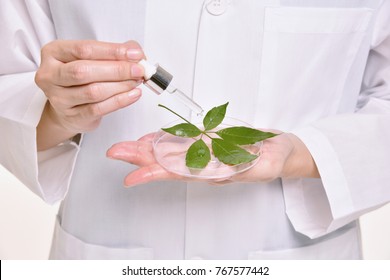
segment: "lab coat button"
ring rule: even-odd
[[[207,11],[211,14],[216,16],[221,15],[226,12],[227,9],[229,4],[230,0],[210,0],[206,6]]]

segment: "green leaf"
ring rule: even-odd
[[[227,141],[238,145],[242,145],[253,144],[275,136],[278,135],[270,132],[266,132],[259,130],[247,127],[241,126],[237,126],[239,127],[231,127],[220,130],[215,133],[218,135],[223,139]]]
[[[206,167],[209,162],[211,158],[210,153],[210,151],[208,147],[202,139],[199,139],[190,146],[187,152],[186,157],[186,166],[192,168],[201,168],[199,169]]]
[[[212,148],[215,156],[222,162],[229,165],[235,165],[249,162],[257,158],[257,156],[252,154],[236,145],[226,141],[222,139],[214,138],[212,140]]]
[[[179,124],[169,128],[162,128],[162,130],[168,133],[172,134],[176,136],[183,137],[189,137],[189,138],[198,136],[202,133],[201,130],[194,125],[189,123],[183,123]]]
[[[213,108],[207,112],[207,113],[203,120],[203,123],[205,130],[209,130],[214,128],[218,126],[223,120],[225,116],[226,112],[226,109],[229,103],[228,101],[227,103]]]

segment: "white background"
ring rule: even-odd
[[[47,259],[51,241],[55,216],[58,209],[58,205],[51,206],[47,205],[25,187],[7,171],[0,165],[0,259]],[[364,259],[390,259],[390,204],[361,218],[363,250]]]

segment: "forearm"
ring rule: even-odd
[[[60,124],[49,103],[46,103],[42,116],[36,130],[37,134],[37,150],[40,151],[46,150],[55,146],[71,138],[78,133],[67,130]]]

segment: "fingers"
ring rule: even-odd
[[[62,86],[68,86],[83,85],[95,82],[109,82],[131,80],[142,80],[144,75],[144,68],[136,63],[125,61],[102,61],[82,60],[78,60],[60,66],[57,72],[52,73],[52,82],[57,85]]]
[[[121,109],[130,105],[137,101],[141,96],[141,90],[137,88],[131,91],[115,95],[103,101],[95,103],[77,106],[68,111],[74,111],[74,115],[80,115],[84,119],[96,119],[106,115],[115,111]]]
[[[209,184],[213,186],[219,187],[228,185],[234,183],[233,181],[229,180],[216,180],[212,181],[208,181],[208,185]]]
[[[158,164],[154,157],[153,148],[151,140],[153,139],[155,133],[151,133],[142,137],[137,141],[131,141],[118,143],[112,146],[106,153],[107,157],[114,159],[120,160],[140,166],[140,168],[130,173],[125,179],[125,186],[133,186],[156,181],[173,180],[196,181],[205,181],[201,179],[186,178],[177,174],[171,173]],[[211,180],[207,181],[210,185],[220,186],[232,183],[231,176],[217,180]]]
[[[133,186],[154,181],[171,180],[179,179],[180,176],[169,172],[159,165],[155,160],[153,153],[153,148],[151,142],[139,141],[129,141],[127,142],[122,142],[114,145],[108,150],[106,154],[109,158],[121,160],[137,165],[141,167],[131,173],[126,177],[124,182],[126,186]],[[146,137],[151,137],[149,133]]]
[[[157,163],[154,157],[152,144],[151,142],[133,141],[124,142],[118,143],[114,145],[107,151],[106,155],[110,158],[120,160],[141,166],[151,165]]]
[[[136,81],[125,81],[123,82],[110,82],[92,83],[87,85],[72,87],[55,87],[52,91],[56,92],[51,96],[50,101],[52,105],[56,108],[65,109],[74,107],[74,106],[91,103],[96,103],[107,99],[113,96],[121,93],[128,92],[132,90],[142,82]]]
[[[70,40],[56,40],[44,46],[42,50],[42,57],[52,56],[57,60],[65,63],[77,60],[123,60],[138,61],[144,57],[144,54],[139,44],[134,41],[130,41],[125,43],[112,43],[89,40],[78,40],[74,41]]]
[[[129,187],[133,186],[147,183],[157,181],[172,180],[176,180],[180,178],[180,176],[169,172],[159,165],[159,164],[156,163],[154,164],[142,167],[138,169],[127,175],[124,182],[125,186]]]
[[[88,40],[72,41],[56,40],[42,47],[42,62],[35,76],[35,82],[43,91],[47,97],[55,119],[66,130],[78,133],[88,131],[97,127],[101,117],[122,108],[131,105],[141,97],[141,89],[133,89],[143,80],[144,69],[136,63],[145,56],[140,45],[133,41],[120,44]]]
[[[143,79],[144,69],[136,63],[144,57],[142,49],[138,43],[131,41],[122,44],[101,42],[97,41],[74,41],[58,40],[50,43],[42,48],[42,62],[40,67],[37,72],[36,79],[38,86],[45,90],[48,85],[53,84],[61,86],[70,86],[81,85],[103,81],[107,82],[112,81],[139,80]]]
[[[142,47],[138,42],[133,40],[130,40],[126,42],[123,44],[127,47],[126,56],[130,61],[135,61],[137,62],[142,59],[145,59],[146,57],[143,51]],[[140,55],[140,50],[141,52],[141,58]]]
[[[138,141],[145,142],[152,142],[156,135],[156,132],[152,132],[152,133],[147,134],[138,139]]]

